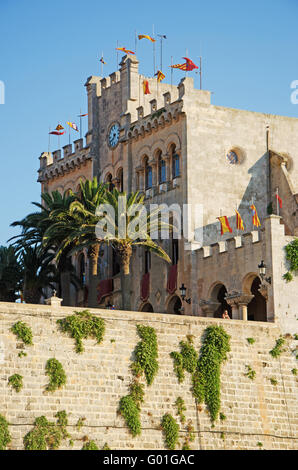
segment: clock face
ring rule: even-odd
[[[115,148],[117,145],[119,141],[119,135],[120,127],[118,123],[116,123],[111,126],[108,136],[108,141],[109,145],[111,148]]]

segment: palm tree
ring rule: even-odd
[[[53,260],[54,254],[44,250],[41,245],[36,245],[33,247],[28,246],[21,251],[19,256],[21,269],[22,269],[23,285],[23,295],[26,303],[36,304],[40,303],[41,296],[45,294],[43,289],[49,287],[54,289],[55,285],[54,283],[57,279],[57,271],[55,265],[50,262]]]
[[[16,251],[12,246],[5,247],[0,245],[0,301],[10,302],[14,302],[18,297],[17,293],[20,289],[20,285],[22,277],[21,269],[17,258]]]
[[[44,193],[41,195],[43,204],[33,202],[33,204],[41,210],[30,214],[20,221],[13,222],[10,226],[20,226],[22,230],[21,234],[14,237],[8,241],[14,240],[14,245],[17,253],[40,244],[41,246],[46,230],[52,225],[53,221],[49,215],[54,211],[59,211],[68,210],[72,202],[76,200],[77,195],[66,192],[62,194],[58,191],[54,191],[51,193]],[[57,267],[60,274],[58,281],[59,288],[58,293],[63,299],[63,305],[70,305],[70,292],[69,288],[71,283],[77,288],[79,284],[79,280],[75,274],[75,270],[68,255],[71,247],[65,250],[59,260]],[[61,243],[62,239],[52,237],[49,243],[44,245],[44,254],[50,253],[54,254]],[[49,262],[54,258],[49,256],[45,258]]]
[[[131,304],[130,300],[131,292],[130,269],[130,262],[134,247],[140,246],[153,253],[170,263],[171,261],[167,253],[155,242],[151,239],[150,234],[154,231],[161,229],[172,229],[171,225],[161,221],[158,217],[158,210],[141,218],[139,216],[140,211],[144,208],[144,196],[138,192],[132,193],[127,197],[125,192],[121,193],[115,188],[110,192],[105,192],[106,204],[113,208],[113,217],[111,218],[106,213],[105,218],[108,223],[103,234],[103,241],[110,244],[118,255],[121,266],[121,278],[122,308],[125,310],[131,310]],[[137,233],[132,233],[128,228],[132,226],[137,228]],[[125,204],[126,210],[122,209]],[[124,234],[122,233],[125,226]]]
[[[99,219],[96,215],[97,206],[105,202],[106,185],[98,182],[95,176],[92,181],[80,181],[80,190],[78,194],[70,193],[74,199],[68,208],[58,208],[50,212],[49,217],[51,222],[44,234],[43,241],[44,246],[49,246],[53,245],[53,240],[60,240],[56,250],[56,262],[59,264],[62,258],[69,256],[74,252],[87,248],[89,261],[89,287],[88,306],[96,306],[96,290],[98,279],[98,261],[100,246],[102,242],[96,237],[95,228]]]

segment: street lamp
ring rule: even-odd
[[[185,284],[183,282],[181,286],[179,289],[181,293],[181,299],[189,304],[191,304],[191,298],[187,299],[186,298],[186,292],[187,288],[183,285]]]
[[[260,264],[258,266],[259,270],[259,274],[262,280],[264,280],[269,284],[271,284],[271,277],[267,277],[266,279],[266,266],[264,262],[264,260],[262,260]]]

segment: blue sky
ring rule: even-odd
[[[213,92],[212,99],[213,104],[276,114],[298,117],[298,106],[290,103],[291,82],[298,79],[297,61],[298,47],[298,0],[251,0],[246,2],[231,0],[188,0],[182,1],[170,0],[143,2],[132,0],[128,2],[117,0],[112,2],[72,0],[53,0],[49,2],[33,0],[0,0],[0,81],[5,82],[5,104],[0,106],[0,154],[1,162],[0,209],[1,213],[0,234],[0,244],[6,244],[7,239],[19,232],[9,227],[10,222],[21,218],[34,209],[30,201],[40,201],[40,185],[36,182],[40,152],[48,150],[48,129],[68,120],[76,121],[81,108],[86,113],[86,98],[84,84],[88,75],[100,75],[100,65],[98,60],[103,50],[106,63],[105,74],[113,72],[116,67],[116,42],[134,51],[135,30],[139,34],[152,34],[152,24],[156,33],[168,35],[163,47],[163,68],[170,82],[169,66],[173,55],[174,63],[179,63],[188,49],[188,56],[196,62],[199,55],[203,55],[203,88]],[[153,67],[151,42],[145,40],[138,42],[138,55],[141,73],[151,76]],[[183,73],[175,69],[174,83],[178,83]],[[199,83],[198,75],[192,74],[198,87]],[[61,139],[61,146],[67,143],[67,137]],[[157,44],[157,62],[159,63],[159,44]],[[51,150],[56,150],[54,136]]]

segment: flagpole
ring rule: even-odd
[[[102,50],[101,60],[102,58],[101,63],[101,75],[103,78],[103,52]]]
[[[278,186],[276,189],[276,196],[277,212],[277,216],[279,216],[279,195]]]
[[[153,42],[153,66],[154,70],[153,73],[153,77],[155,74],[155,42]],[[153,33],[153,39],[155,39],[154,23],[152,27]]]
[[[200,56],[200,90],[202,90],[202,56]]]
[[[135,29],[135,53],[137,56],[137,32]]]
[[[80,140],[82,137],[82,118],[81,113],[82,115],[81,107],[80,110]]]
[[[173,56],[171,56],[171,87],[173,84],[173,67],[172,69],[173,61]]]
[[[117,50],[116,57],[117,64],[116,65],[116,70],[118,70],[118,65],[119,67],[118,62],[118,50]],[[119,44],[117,39],[117,48],[119,47]]]
[[[70,141],[71,140],[70,137],[70,125],[69,127],[69,146],[71,142]]]
[[[186,49],[186,57],[188,57],[188,49]],[[187,77],[187,69],[185,72],[185,77]]]
[[[48,149],[48,153],[50,153],[50,141],[51,133],[50,135],[51,130],[51,126],[49,126],[49,134]]]

